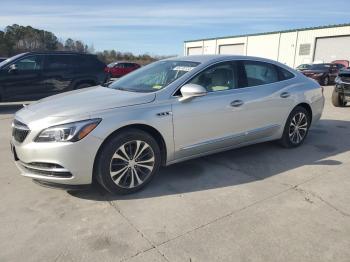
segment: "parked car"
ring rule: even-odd
[[[11,144],[16,165],[24,176],[30,177],[49,185],[85,185],[97,180],[108,192],[124,194],[136,191],[144,187],[156,174],[160,166],[165,166],[193,158],[264,141],[277,140],[285,147],[290,148],[300,146],[304,141],[311,125],[320,119],[324,105],[323,88],[317,83],[298,72],[278,62],[261,58],[240,56],[216,55],[214,56],[191,56],[162,60],[146,66],[112,83],[108,88],[100,86],[50,97],[28,106],[17,112],[14,117]]]
[[[348,60],[336,60],[332,62],[332,64],[336,64],[340,65],[338,67],[342,68],[346,67],[345,68],[349,67],[349,65],[350,65]]]
[[[0,62],[2,62],[6,60],[8,58],[0,57]]]
[[[141,67],[139,64],[130,62],[116,62],[109,64],[106,68],[106,72],[110,74],[110,76],[114,78],[118,78],[123,76]]]
[[[345,107],[348,101],[349,103],[350,101],[350,69],[349,69],[341,71],[335,81],[335,86],[332,95],[332,102],[334,106],[339,107]]]
[[[308,77],[313,79],[315,80],[322,85],[326,86],[330,84],[331,83],[333,83],[338,74],[339,70],[340,70],[336,64],[328,63],[323,63],[321,64],[312,64],[310,68],[306,70],[301,71],[301,73]]]
[[[83,54],[71,52],[30,52],[17,55],[0,63],[0,101],[12,101],[31,100],[40,98],[67,91],[84,88],[101,84],[107,80],[107,74],[104,72],[105,64],[98,60],[97,56],[89,54]]]
[[[309,69],[311,66],[311,64],[302,64],[298,66],[297,65],[296,70],[301,71]]]

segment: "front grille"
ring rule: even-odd
[[[15,119],[12,124],[12,135],[16,141],[22,143],[28,135],[30,132],[30,128],[29,130],[28,126],[21,122]]]

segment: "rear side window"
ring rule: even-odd
[[[292,78],[295,76],[292,73],[285,69],[280,67],[276,66],[278,69],[280,74],[279,75],[280,81],[287,80]]]
[[[76,58],[75,64],[80,68],[100,68],[104,69],[106,66],[104,63],[99,60],[98,59],[96,56],[92,55],[77,55]],[[114,67],[114,63],[113,63],[107,66],[111,67]]]
[[[243,66],[246,74],[247,84],[248,87],[273,83],[279,81],[278,72],[275,66],[271,64],[263,62],[257,61],[243,61]]]
[[[14,65],[15,65],[17,70],[21,71],[40,70],[42,69],[42,57],[40,56],[29,56],[24,58],[23,58],[15,62]]]
[[[74,65],[74,61],[76,57],[72,55],[48,55],[46,58],[46,68],[49,69],[68,69],[73,67]]]

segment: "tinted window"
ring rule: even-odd
[[[14,64],[19,71],[34,70],[41,70],[42,66],[42,57],[40,56],[30,56],[23,58],[15,62]]]
[[[202,86],[206,88],[208,92],[222,91],[237,88],[237,84],[236,63],[221,63],[221,64],[213,66],[207,69],[192,79],[189,83],[193,84],[197,84]]]
[[[278,74],[276,67],[274,65],[267,63],[255,61],[243,61],[243,65],[246,73],[247,83],[248,87],[252,86],[268,84],[273,83],[279,81]]]
[[[75,63],[80,67],[105,67],[105,65],[97,59],[97,57],[90,55],[79,55],[74,58],[75,60],[74,64]],[[108,67],[113,67],[114,65],[114,63],[110,64],[109,63]]]
[[[314,64],[308,69],[315,70],[321,70],[328,69],[332,66],[329,64]]]
[[[292,73],[287,70],[283,68],[275,66],[278,68],[278,69],[280,73],[279,81],[280,80],[285,80],[293,78],[295,76]]]
[[[73,66],[75,56],[69,55],[48,55],[46,59],[46,68],[49,69],[65,69],[72,68]]]

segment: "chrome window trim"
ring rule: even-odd
[[[277,83],[281,83],[287,81],[289,81],[296,78],[297,76],[295,73],[289,70],[274,63],[262,61],[260,60],[246,59],[243,58],[239,59],[234,59],[236,60],[228,59],[212,63],[203,68],[202,70],[196,73],[188,80],[187,80],[178,87],[176,89],[172,94],[171,97],[176,97],[174,98],[182,97],[174,94],[185,85],[194,78],[205,70],[212,66],[222,63],[229,62],[242,61],[246,61],[259,62],[271,64],[271,65],[282,68],[286,70],[292,74],[294,76],[291,78],[271,83],[260,85],[246,87],[224,90],[212,92],[208,92],[207,95],[214,93],[229,91],[242,89],[259,87]]]

